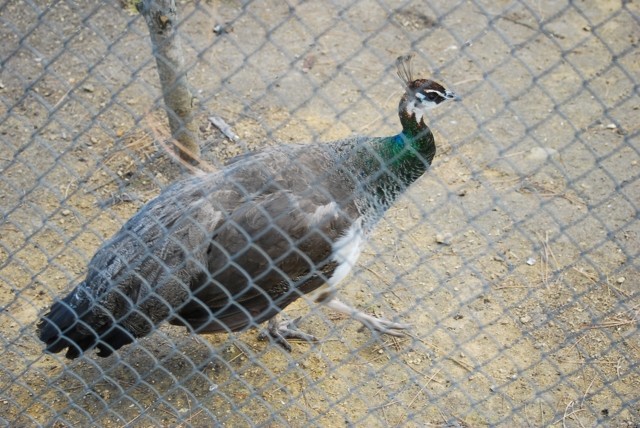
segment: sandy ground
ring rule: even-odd
[[[375,337],[345,317],[300,302],[286,312],[291,317],[303,316],[300,327],[323,339],[318,343],[295,342],[291,354],[258,338],[255,330],[240,334],[195,337],[168,325],[106,360],[91,354],[72,362],[43,353],[35,334],[35,322],[55,297],[66,293],[85,273],[86,264],[102,241],[112,235],[139,207],[180,175],[159,144],[167,129],[158,107],[159,87],[146,29],[140,18],[115,2],[43,2],[40,9],[18,0],[0,4],[0,172],[0,341],[0,423],[15,426],[295,426],[636,426],[640,425],[639,252],[640,146],[638,142],[639,8],[633,1],[536,2],[380,2],[371,0],[324,2],[254,2],[244,7],[234,0],[179,4],[190,80],[199,98],[201,135],[210,164],[268,144],[329,140],[355,134],[390,135],[398,131],[397,104],[402,90],[392,70],[396,56],[416,51],[416,75],[433,76],[461,94],[465,100],[436,111],[429,119],[440,149],[432,168],[382,220],[352,276],[343,284],[342,297],[362,310],[413,324],[405,338]],[[225,119],[243,139],[243,144],[231,143],[206,121],[212,113]],[[213,32],[216,23],[226,27],[223,35]]]

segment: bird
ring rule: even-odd
[[[332,142],[278,145],[232,158],[220,171],[185,178],[169,186],[147,203],[110,239],[103,243],[89,262],[86,277],[64,298],[55,300],[50,309],[37,323],[37,333],[48,354],[64,351],[67,358],[74,359],[97,347],[97,356],[105,357],[155,330],[164,320],[198,334],[241,331],[269,322],[264,333],[288,350],[292,349],[287,338],[315,339],[297,328],[297,320],[280,320],[279,314],[289,305],[303,296],[312,304],[322,304],[331,309],[348,315],[373,331],[383,334],[400,335],[411,325],[372,316],[345,303],[337,297],[337,286],[352,270],[370,233],[399,196],[427,171],[436,153],[434,137],[425,120],[428,111],[449,100],[460,100],[457,95],[433,80],[412,78],[411,54],[396,59],[397,74],[405,88],[397,109],[402,129],[397,135],[382,137],[355,136]]]

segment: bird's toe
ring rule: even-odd
[[[384,319],[382,318],[368,317],[360,320],[364,326],[358,331],[362,331],[366,327],[371,330],[379,333],[386,334],[397,337],[400,337],[404,335],[404,331],[412,326],[409,324],[403,323],[399,323]]]
[[[286,350],[290,352],[293,349],[287,339],[304,340],[302,341],[313,342],[317,341],[316,337],[310,334],[304,332],[299,329],[297,324],[301,318],[299,317],[295,319],[279,321],[274,317],[269,322],[267,329],[261,332],[258,338],[261,340],[265,340],[270,337],[274,342],[281,346]]]

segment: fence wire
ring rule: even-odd
[[[437,152],[433,165],[394,205],[375,228],[351,274],[339,285],[339,298],[362,311],[412,325],[402,337],[373,334],[349,317],[301,299],[283,311],[319,341],[292,341],[290,353],[272,341],[259,341],[258,329],[198,336],[164,322],[150,334],[102,359],[93,350],[74,360],[44,352],[35,327],[55,299],[63,298],[87,275],[87,265],[96,250],[147,202],[188,172],[167,155],[168,127],[147,27],[131,2],[7,0],[0,4],[0,198],[3,216],[0,225],[0,421],[6,426],[494,426],[638,426],[640,422],[639,256],[640,146],[638,142],[639,2],[574,1],[234,1],[178,2],[179,27],[205,163],[219,169],[230,157],[276,145],[337,140],[353,135],[390,136],[399,132],[398,104],[404,91],[395,74],[394,58],[413,51],[415,75],[440,81],[464,99],[432,111],[426,119],[436,138]],[[233,142],[211,123],[210,117],[222,118],[239,137]]]

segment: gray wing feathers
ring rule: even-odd
[[[209,250],[209,275],[201,277],[202,281],[192,288],[196,295],[179,313],[181,319],[171,321],[176,324],[187,324],[198,331],[207,332],[237,330],[254,325],[268,319],[300,296],[311,291],[326,282],[335,266],[331,259],[332,243],[348,226],[348,217],[340,211],[334,202],[316,203],[287,191],[277,192],[260,196],[236,209],[214,233]]]
[[[170,316],[173,309],[178,307],[189,298],[192,277],[207,268],[206,252],[212,232],[222,218],[222,214],[206,198],[187,205],[176,199],[168,201],[166,196],[162,201],[155,201],[144,211],[132,218],[114,238],[106,243],[96,254],[89,265],[89,273],[85,286],[89,294],[100,302],[99,313],[107,312],[136,336],[147,334],[154,325]]]

